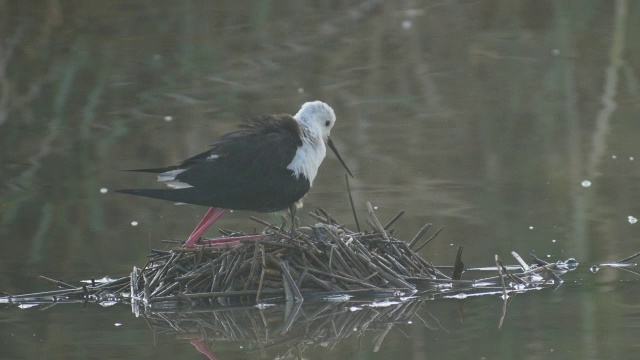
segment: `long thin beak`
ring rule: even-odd
[[[332,138],[328,138],[327,143],[330,148],[334,153],[347,172],[352,178],[354,177],[341,157],[338,152],[336,148],[331,139]]]

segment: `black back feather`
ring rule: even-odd
[[[174,177],[176,180],[190,185],[192,187],[180,189],[125,189],[118,192],[179,202],[241,210],[248,210],[269,212],[284,209],[301,198],[309,189],[309,181],[302,176],[295,178],[292,171],[286,168],[294,157],[298,147],[302,145],[299,126],[294,118],[289,115],[282,114],[254,118],[241,125],[238,130],[225,135],[211,145],[211,149],[187,159],[177,165],[168,167],[132,170],[141,172],[160,173],[180,169],[186,169]]]

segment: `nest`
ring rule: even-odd
[[[256,302],[266,299],[279,299],[299,301],[331,298],[337,296],[369,296],[410,295],[418,291],[418,283],[451,279],[425,260],[405,242],[389,236],[382,226],[380,232],[353,232],[342,227],[324,211],[320,210],[313,215],[321,223],[311,226],[297,228],[293,235],[284,225],[279,227],[254,219],[267,227],[259,234],[248,234],[226,232],[224,237],[207,241],[205,245],[190,249],[179,247],[169,251],[153,250],[147,263],[142,269],[134,268],[131,277],[131,297],[147,304],[162,302],[187,302],[216,300],[221,304]]]

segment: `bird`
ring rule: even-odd
[[[184,243],[185,248],[195,248],[203,233],[224,214],[227,209],[261,212],[273,212],[288,209],[293,219],[304,195],[308,193],[316,177],[320,166],[326,154],[327,144],[349,175],[354,177],[329,137],[336,120],[335,112],[329,105],[321,101],[304,102],[296,115],[281,114],[263,115],[250,118],[240,125],[238,129],[224,135],[210,146],[209,150],[188,158],[173,166],[126,170],[138,172],[156,173],[157,181],[169,187],[164,189],[122,189],[115,192],[177,202],[211,207]]]

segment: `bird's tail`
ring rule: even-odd
[[[187,188],[185,189],[125,189],[115,190],[115,192],[164,200],[179,203],[184,203],[207,206],[212,206],[211,201],[193,188]]]
[[[152,168],[140,169],[125,169],[121,171],[134,172],[138,172],[155,173],[157,174],[169,171],[178,169],[180,167],[176,166],[171,166],[167,167]]]

